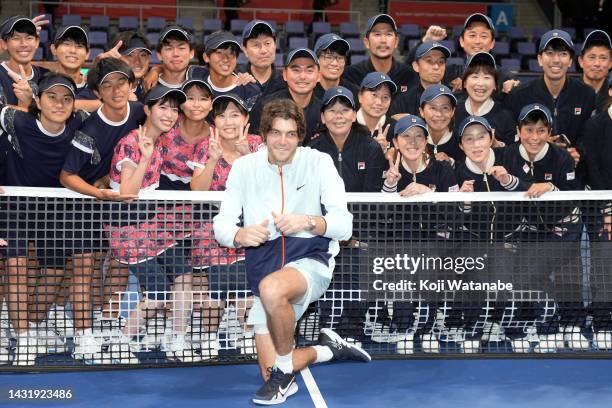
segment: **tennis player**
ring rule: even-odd
[[[279,99],[271,102],[264,107],[260,127],[267,148],[239,158],[234,163],[226,184],[226,196],[214,221],[215,236],[221,245],[232,247],[245,247],[247,278],[255,298],[248,322],[254,325],[259,363],[262,375],[266,381],[253,398],[254,403],[268,405],[279,404],[298,391],[294,373],[313,363],[344,359],[370,361],[370,355],[359,347],[349,344],[331,330],[322,328],[318,346],[294,349],[294,334],[296,322],[311,303],[319,299],[328,289],[335,265],[334,257],[339,251],[338,240],[350,239],[352,231],[352,215],[348,212],[344,185],[329,156],[324,153],[299,146],[307,134],[303,110],[289,99]],[[239,227],[241,215],[244,222]]]

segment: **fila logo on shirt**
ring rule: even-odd
[[[361,161],[357,163],[357,166],[358,170],[365,170],[366,168],[366,163]]]
[[[552,179],[552,174],[550,173],[545,173],[544,177],[546,181],[551,181]]]
[[[581,115],[582,109],[581,111],[581,107],[575,107],[574,110],[574,115]]]

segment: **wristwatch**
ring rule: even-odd
[[[316,227],[316,221],[315,217],[308,215],[307,217],[308,225],[306,229],[308,231],[313,231]]]

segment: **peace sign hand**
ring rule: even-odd
[[[120,59],[122,56],[119,50],[123,44],[123,40],[119,40],[115,46],[107,51],[98,55],[95,59],[94,62],[95,63],[102,59],[111,57],[115,58]]]
[[[376,142],[379,144],[384,154],[385,153],[386,153],[389,148],[389,144],[387,140],[387,134],[390,127],[390,125],[387,125],[383,131],[382,126],[379,122],[379,124],[377,124],[376,129],[377,134],[375,138]]]
[[[6,71],[10,77],[13,81],[13,88],[15,95],[19,102],[20,106],[27,107],[29,106],[33,98],[32,89],[28,81],[23,65],[19,64],[20,73],[17,74],[9,70]]]
[[[208,161],[218,161],[221,157],[223,153],[219,138],[218,132],[216,128],[211,126],[210,131],[210,135],[208,153]]]
[[[138,129],[138,145],[143,159],[147,161],[151,159],[153,153],[154,147],[154,143],[152,139],[146,135],[146,127],[141,125]]]
[[[390,166],[386,173],[386,178],[385,183],[389,186],[393,186],[397,184],[401,178],[401,174],[399,170],[399,166],[401,161],[401,154],[398,153],[397,158],[394,163],[393,158],[389,158],[389,164]]]
[[[240,133],[238,139],[235,143],[235,146],[238,152],[242,155],[246,155],[250,153],[247,136],[250,125],[248,122],[245,127],[240,129]]]

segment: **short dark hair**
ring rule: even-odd
[[[337,96],[330,100],[328,104],[322,106],[321,111],[324,112],[329,108],[335,104],[336,102],[340,102],[340,104],[344,107],[346,107],[355,110],[355,109],[345,97]]]
[[[121,60],[113,57],[101,58],[90,70],[87,76],[87,84],[90,89],[98,91],[99,87],[98,81],[102,79],[100,76],[102,72],[110,72],[114,71],[129,72],[130,74],[128,78],[129,83],[133,83],[135,79],[133,72],[128,64]]]
[[[161,41],[157,44],[156,49],[157,52],[160,52],[163,46],[169,43],[170,40],[174,40],[182,42],[187,42],[189,46],[190,50],[194,49],[194,43],[187,41],[184,36],[174,31],[170,31],[164,38],[163,41]],[[190,31],[183,26],[178,24],[175,26],[180,28],[186,32]]]
[[[248,116],[249,112],[242,106],[240,104],[233,101],[229,99],[222,99],[222,100],[214,104],[212,110],[212,116],[213,118],[225,112],[230,103],[232,103],[238,108],[242,115],[247,116]]]
[[[170,92],[166,94],[166,95],[159,99],[148,101],[145,105],[150,109],[154,106],[158,104],[160,104],[169,103],[172,107],[176,107],[180,109],[180,105],[181,101],[180,101],[178,96],[177,96],[176,92]],[[146,94],[145,97],[146,99]]]
[[[302,142],[306,135],[306,127],[303,109],[298,106],[292,99],[275,99],[265,104],[263,108],[259,129],[261,135],[265,141],[269,132],[271,131],[274,119],[278,118],[288,120],[294,120],[296,124],[299,141]]]
[[[112,42],[113,47],[120,41],[122,41],[122,46],[118,49],[119,53],[123,53],[128,47],[131,40],[135,38],[141,40],[148,49],[151,50],[151,46],[149,42],[140,32],[131,30],[127,31],[122,31],[115,35]]]
[[[486,64],[474,64],[476,65],[469,66],[463,73],[461,78],[464,85],[468,77],[473,74],[481,72],[493,76],[495,84],[496,89],[499,89],[499,74],[497,70],[493,66]]]
[[[538,52],[538,56],[546,51],[551,50],[557,52],[568,51],[573,59],[575,52],[575,51],[573,47],[568,46],[568,44],[564,41],[560,39],[556,39],[554,40],[549,42],[545,48]]]
[[[611,55],[612,57],[612,50],[607,42],[601,41],[589,41],[581,52],[581,56],[582,56],[592,48],[598,46],[607,48]]]
[[[26,21],[20,21],[13,26],[12,30],[2,34],[2,40],[6,40],[10,37],[16,32],[25,34],[32,35],[38,38],[39,36],[36,29],[32,27],[32,25],[28,23],[24,24]],[[4,23],[8,24],[8,21]]]
[[[534,110],[527,114],[524,118],[518,122],[518,129],[522,128],[523,126],[536,124],[540,120],[544,122],[545,126],[552,130],[552,123],[549,123],[548,117],[543,111],[539,110]]]

